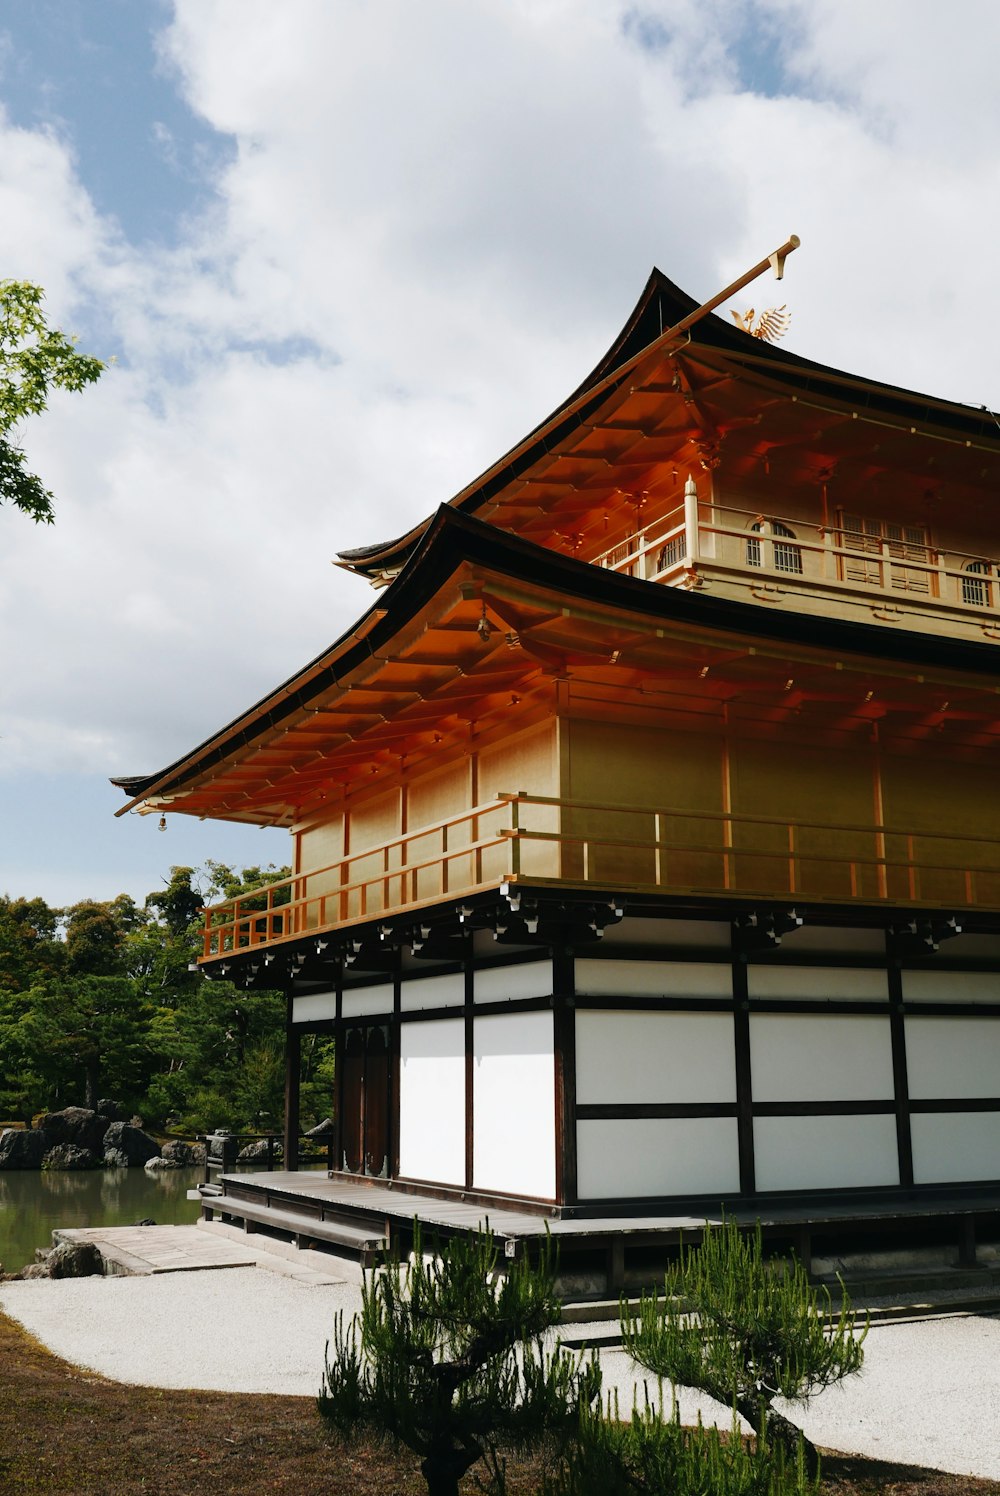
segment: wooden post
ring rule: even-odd
[[[959,1251],[959,1265],[964,1268],[971,1268],[977,1266],[976,1243],[975,1218],[972,1214],[964,1214],[959,1219],[960,1230]]]
[[[300,1126],[300,1035],[292,1021],[293,1003],[292,991],[290,987],[286,990],[285,1094],[284,1137],[284,1168],[292,1172],[298,1168],[298,1142]]]
[[[700,553],[699,536],[699,510],[697,489],[694,478],[689,475],[684,488],[685,546],[688,563],[696,562]]]

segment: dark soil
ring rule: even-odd
[[[77,1369],[54,1356],[12,1321],[0,1313],[0,1496],[247,1496],[281,1492],[291,1496],[422,1496],[426,1489],[414,1458],[363,1445],[346,1450],[327,1434],[311,1398],[172,1391],[122,1385]],[[828,1454],[824,1458],[824,1491],[835,1496],[1000,1496],[1000,1483],[947,1475],[924,1469]],[[509,1470],[510,1496],[534,1496],[541,1478],[538,1464],[524,1464]],[[479,1488],[468,1479],[469,1496]]]

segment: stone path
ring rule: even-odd
[[[265,1268],[305,1283],[333,1283],[343,1281],[343,1275],[314,1264],[315,1253],[284,1252],[280,1255],[260,1249],[255,1242],[235,1240],[228,1234],[200,1225],[160,1225],[119,1227],[58,1229],[53,1232],[54,1241],[94,1243],[117,1275],[145,1276],[175,1272],[256,1266]]]

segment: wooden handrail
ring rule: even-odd
[[[270,892],[266,908],[251,910],[245,906],[255,893],[245,894],[205,911],[204,958],[265,947],[374,917],[394,918],[442,900],[497,887],[506,879],[589,886],[600,878],[601,859],[611,854],[650,856],[652,875],[625,884],[651,890],[688,886],[670,875],[679,858],[721,858],[719,878],[695,883],[704,891],[761,894],[752,881],[735,875],[739,866],[785,861],[788,879],[767,891],[774,897],[811,897],[803,868],[842,869],[851,886],[848,897],[877,901],[899,898],[889,892],[889,876],[903,875],[909,900],[917,902],[921,877],[962,875],[965,904],[976,905],[976,879],[1000,876],[1000,865],[989,860],[970,868],[968,851],[997,846],[993,837],[944,831],[921,831],[879,823],[828,823],[732,812],[622,805],[509,791],[484,805],[316,869],[302,870],[281,884],[263,886],[260,893],[294,883],[297,891],[287,904],[276,905]],[[568,828],[565,817],[585,815],[644,817],[650,832],[633,836]],[[449,828],[507,810],[507,823],[460,846],[450,845]],[[675,820],[718,828],[706,845],[688,835],[679,841],[669,835]],[[527,856],[532,846],[557,848],[561,855],[557,872],[537,871]],[[561,812],[557,830],[536,829],[524,822],[531,808]],[[822,847],[822,840],[845,836],[864,839],[873,849],[839,852]],[[411,862],[404,857],[411,844],[439,835],[440,849]],[[739,830],[774,833],[774,846],[739,845]],[[505,848],[502,866],[484,879],[483,852]],[[339,880],[321,892],[309,893],[310,880],[336,873]],[[370,874],[352,879],[353,864],[374,857],[378,866]],[[440,886],[429,893],[420,890],[421,875],[437,873]],[[877,890],[860,888],[860,876],[867,870],[876,870]],[[811,835],[821,843],[815,850],[803,848],[803,835]],[[578,869],[564,867],[567,852],[578,857]],[[389,849],[401,851],[399,866],[391,867]],[[371,895],[377,888],[381,899],[372,906]],[[895,837],[903,855],[890,844]]]

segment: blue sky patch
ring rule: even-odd
[[[200,120],[187,106],[156,54],[155,35],[171,19],[167,0],[29,0],[0,0],[0,99],[13,123],[29,130],[49,125],[73,148],[82,178],[99,212],[116,218],[131,242],[177,243],[179,221],[198,210],[212,194],[214,180],[233,152],[233,143]]]

